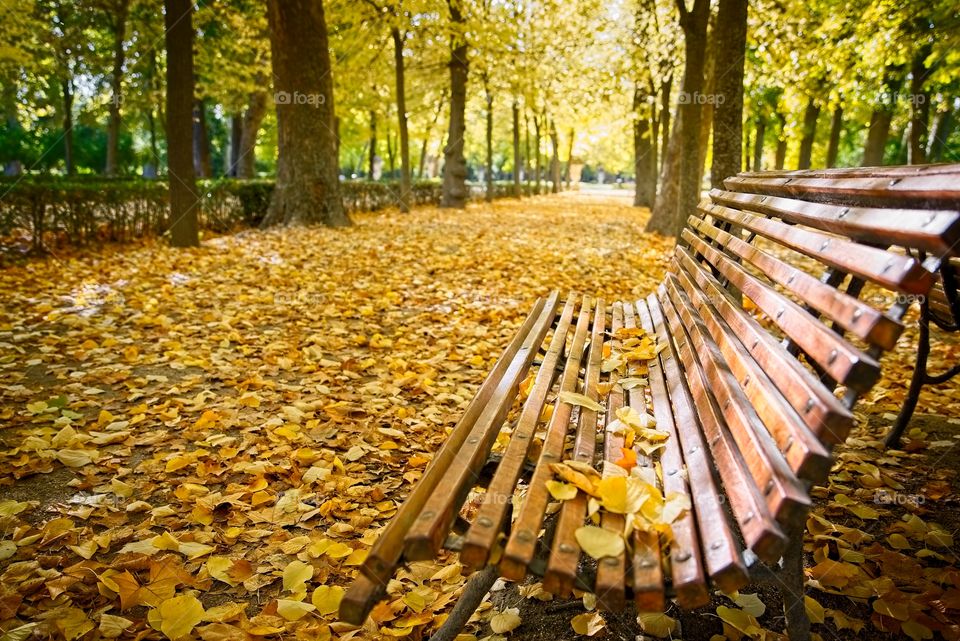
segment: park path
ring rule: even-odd
[[[5,471],[0,492],[0,620],[36,624],[55,637],[78,638],[95,627],[131,639],[151,624],[169,633],[173,611],[206,610],[193,635],[211,641],[290,632],[319,639],[354,635],[336,623],[329,602],[348,581],[377,531],[422,470],[536,297],[556,287],[616,299],[637,298],[653,290],[668,262],[671,241],[641,233],[647,211],[633,208],[626,192],[590,192],[473,204],[463,212],[430,209],[359,216],[351,229],[295,228],[208,238],[198,250],[172,250],[159,243],[124,247],[28,264],[2,272],[0,420],[0,463]],[[393,607],[380,609],[359,638],[419,633],[448,607],[463,578],[442,564],[416,564],[395,588]],[[855,466],[902,395],[910,348],[905,342],[892,378],[879,386],[844,465]],[[508,590],[494,599],[503,607],[522,604],[528,638],[562,639],[571,610],[559,610],[561,621],[538,617],[534,602]],[[954,462],[909,483],[908,491],[955,498]],[[916,465],[933,462],[942,450],[918,448],[917,454],[885,461],[883,475],[907,483]],[[823,492],[822,515],[851,518],[834,500],[837,493],[857,496],[861,467]],[[957,392],[926,396],[934,410],[956,416]],[[684,638],[707,638],[721,628],[686,618]],[[871,614],[837,600],[832,606],[865,619]],[[887,521],[873,520],[859,526],[882,535]]]

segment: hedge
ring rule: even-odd
[[[0,253],[20,253],[67,245],[81,245],[93,242],[126,242],[136,238],[162,234],[167,227],[168,207],[168,190],[166,182],[161,180],[85,178],[63,179],[31,177],[26,179],[0,180]],[[273,180],[221,180],[197,181],[202,194],[198,215],[201,228],[220,233],[258,225],[266,213],[274,186]],[[396,205],[399,188],[398,183],[356,181],[341,183],[344,204],[350,212],[373,211]],[[440,183],[423,181],[412,185],[411,205],[439,204],[441,195]],[[514,195],[512,184],[496,184],[494,194],[496,198]],[[484,198],[483,187],[471,187],[472,198]]]

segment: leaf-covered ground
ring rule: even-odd
[[[336,603],[378,531],[421,472],[536,297],[554,288],[632,300],[654,289],[667,263],[670,242],[640,233],[646,216],[619,197],[565,195],[471,206],[465,213],[423,209],[408,215],[361,216],[350,230],[288,229],[211,238],[198,250],[172,250],[158,244],[82,253],[8,268],[2,272],[0,328],[0,640],[197,637],[206,641],[241,641],[256,637],[317,639],[428,635],[452,604],[463,581],[455,562],[415,565],[391,586],[391,598],[360,631],[336,622]],[[830,487],[820,490],[809,543],[810,613],[826,622],[814,628],[827,639],[860,635],[960,638],[960,579],[953,539],[957,526],[958,394],[956,383],[923,394],[923,412],[948,418],[923,418],[904,451],[883,453],[877,440],[902,402],[915,332],[909,330],[887,362],[886,377],[861,407],[860,427],[840,453]],[[598,617],[576,603],[542,602],[543,592],[531,585],[498,589],[468,630],[479,638],[491,634],[490,620],[510,638],[577,638],[576,629],[614,639],[638,633],[634,615]],[[783,629],[775,591],[764,590],[760,600],[720,598],[708,609],[681,617],[672,635],[694,640]],[[956,344],[938,347],[935,369],[956,358]],[[648,633],[668,633],[673,619],[647,620]]]

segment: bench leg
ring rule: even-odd
[[[790,641],[810,641],[810,622],[806,612],[804,597],[804,586],[805,582],[803,564],[803,535],[802,530],[795,534],[784,553],[780,589],[783,600],[787,635]]]
[[[498,577],[497,566],[489,565],[483,569],[473,574],[467,582],[461,596],[454,606],[448,617],[435,634],[430,636],[430,641],[453,641],[463,629],[493,585]]]
[[[914,372],[904,404],[890,433],[885,441],[886,447],[895,447],[899,445],[902,434],[909,422],[916,408],[923,385],[928,382],[927,369],[927,362],[930,350],[929,308],[926,299],[921,304],[921,308],[919,324],[919,338],[917,348],[917,360]]]

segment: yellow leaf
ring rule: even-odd
[[[580,635],[593,636],[605,629],[605,623],[599,612],[588,612],[571,618],[571,625],[574,631]]]
[[[313,593],[311,601],[321,615],[331,614],[337,611],[345,591],[341,586],[330,586],[324,585],[316,588]]]
[[[93,461],[91,454],[87,450],[67,449],[61,449],[56,454],[56,458],[64,465],[71,468],[77,468],[85,466]]]
[[[313,604],[287,599],[277,599],[277,612],[280,616],[289,621],[294,621],[298,620],[310,612],[316,609]]]
[[[625,543],[620,533],[610,531],[594,526],[585,526],[577,529],[575,533],[576,540],[585,553],[595,559],[600,559],[608,556],[617,557],[625,551]]]
[[[495,614],[490,620],[490,626],[492,631],[496,634],[502,634],[510,632],[520,626],[522,622],[519,613],[519,608],[511,608]]]
[[[891,547],[897,550],[906,550],[911,549],[912,546],[905,536],[898,533],[894,533],[889,536],[887,540]]]
[[[629,514],[637,512],[641,509],[648,496],[644,489],[645,484],[638,479],[619,476],[611,476],[601,480],[598,486],[598,491],[602,506],[609,511],[620,514]]]
[[[159,630],[171,640],[179,639],[191,633],[194,627],[203,620],[204,608],[198,599],[191,595],[181,595],[162,601],[156,611],[156,619],[159,624]]]
[[[346,557],[350,555],[354,552],[354,549],[344,543],[338,542],[329,546],[326,551],[327,556],[333,559],[337,559]]]
[[[933,631],[929,628],[915,621],[906,621],[901,626],[901,631],[915,641],[921,641],[933,639]]]
[[[824,622],[825,618],[825,609],[820,603],[810,596],[804,596],[805,605],[805,609],[808,617],[812,623],[819,624]]]
[[[677,627],[677,621],[673,618],[663,613],[649,612],[651,613],[638,613],[637,622],[643,632],[652,636],[659,638],[665,638],[671,636]]]
[[[296,593],[304,591],[306,582],[312,578],[314,570],[313,566],[298,560],[295,560],[288,564],[283,572],[283,590]]]
[[[100,620],[99,631],[102,637],[110,639],[119,637],[124,633],[126,629],[133,625],[132,621],[123,617],[109,614],[102,614]]]
[[[603,411],[603,406],[586,396],[575,392],[564,391],[559,394],[559,400],[562,402],[578,406],[584,407],[591,410],[598,411]]]
[[[56,610],[57,615],[54,619],[55,625],[67,641],[72,641],[84,635],[95,627],[93,622],[88,619],[86,614],[81,609],[73,607],[61,608]]]
[[[576,486],[571,484],[552,480],[546,481],[546,487],[553,498],[557,500],[569,500],[576,497],[578,490]]]

